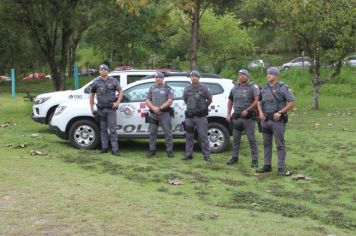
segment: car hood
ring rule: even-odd
[[[64,91],[60,91],[45,93],[39,95],[35,98],[51,97],[57,96],[60,97],[68,96],[72,94],[73,94],[73,90],[68,90]]]

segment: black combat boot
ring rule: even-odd
[[[285,176],[285,172],[283,168],[278,168],[278,176]]]
[[[154,150],[149,150],[146,155],[147,158],[150,158],[156,155],[156,151]]]
[[[118,150],[114,150],[113,149],[112,154],[116,156],[120,156],[120,151]]]
[[[227,165],[232,165],[236,163],[237,161],[238,163],[238,157],[232,157],[227,163]]]
[[[106,148],[107,149],[103,149],[99,152],[102,153],[108,153],[108,149]]]
[[[260,173],[271,172],[272,170],[272,169],[271,165],[264,165],[261,169],[257,169],[256,172],[256,173]]]
[[[258,160],[252,160],[251,165],[252,168],[257,168],[258,166]]]
[[[184,161],[188,160],[192,160],[193,158],[193,156],[189,156],[185,155],[181,160],[185,160]]]
[[[167,154],[168,158],[173,158],[174,156],[173,152],[171,151],[167,151]]]
[[[204,156],[204,160],[207,162],[212,162],[212,158],[211,160],[210,156]]]

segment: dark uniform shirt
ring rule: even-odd
[[[282,82],[277,82],[272,88],[268,83],[261,89],[262,103],[262,109],[264,113],[272,113],[277,112],[285,107],[287,102],[295,101],[295,98],[291,90],[287,85]]]
[[[190,112],[195,113],[199,113],[203,111],[208,110],[207,100],[211,99],[212,98],[212,94],[210,90],[206,85],[200,83],[199,82],[197,86],[195,86],[191,85],[185,88],[183,94],[183,99],[184,101],[187,105],[187,111]]]
[[[234,111],[240,113],[244,110],[248,108],[254,101],[255,97],[259,96],[260,92],[260,90],[257,84],[250,82],[248,84],[243,86],[239,84],[237,84],[232,88],[228,98],[229,98],[229,100],[233,102],[234,106]]]
[[[117,79],[113,77],[109,77],[105,80],[100,77],[99,77],[94,80],[94,81],[92,85],[91,93],[96,93],[98,102],[99,103],[105,106],[111,104],[117,100],[116,93],[116,92],[120,92],[122,89]]]
[[[158,107],[162,105],[169,99],[174,99],[173,89],[168,85],[166,84],[161,85],[163,86],[157,86],[156,84],[149,88],[149,90],[146,99],[151,101],[154,106],[158,106]]]

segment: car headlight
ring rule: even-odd
[[[59,115],[65,110],[66,106],[58,106],[55,111],[54,115],[56,116]]]
[[[45,102],[49,99],[51,98],[49,97],[43,97],[39,98],[36,98],[34,99],[34,103],[35,105],[44,103]]]

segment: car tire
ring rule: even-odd
[[[76,148],[81,149],[94,149],[99,145],[100,141],[100,130],[98,126],[94,121],[88,120],[78,120],[71,125],[69,132],[69,140],[72,145]]]
[[[291,67],[287,66],[282,69],[285,71],[286,71],[290,69],[290,68]]]
[[[219,123],[213,122],[212,122],[208,124],[208,138],[210,146],[210,149],[211,153],[217,153],[222,152],[227,149],[228,146],[230,142],[230,137],[229,130],[223,125]]]

